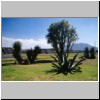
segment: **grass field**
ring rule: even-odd
[[[95,58],[97,59],[88,59],[82,62],[84,63],[83,64],[79,66],[82,68],[82,72],[78,72],[73,74],[68,74],[67,76],[62,74],[59,74],[55,75],[55,73],[49,72],[52,68],[52,64],[51,63],[53,60],[50,55],[52,54],[39,54],[38,56],[35,64],[25,65],[20,65],[14,64],[15,60],[14,58],[6,58],[2,59],[2,81],[97,81],[98,79],[98,57]],[[74,54],[70,54],[70,58],[74,56],[76,54],[72,53]],[[83,54],[79,54],[79,56],[81,55]]]

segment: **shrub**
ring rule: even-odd
[[[89,58],[89,48],[87,46],[84,51],[84,56],[85,58]]]
[[[91,47],[90,52],[90,58],[92,59],[96,58],[96,52],[94,47]]]
[[[41,51],[40,47],[39,46],[35,46],[33,51],[32,49],[31,49],[26,52],[28,60],[29,60],[30,64],[34,63],[35,60],[37,56]]]
[[[21,56],[21,46],[22,46],[21,42],[17,41],[15,41],[13,45],[13,55],[15,59],[16,59],[19,64],[22,64],[22,60],[23,60]]]

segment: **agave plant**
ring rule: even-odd
[[[83,58],[76,62],[76,59],[78,55],[78,53],[72,58],[74,59],[71,59],[67,60],[65,55],[62,56],[64,57],[63,61],[64,59],[63,63],[57,63],[57,64],[53,62],[52,64],[53,66],[51,67],[55,68],[52,70],[58,73],[56,74],[62,73],[66,75],[69,73],[80,72],[81,72],[81,69],[79,65],[83,64],[82,63],[83,60],[84,62],[85,58]],[[54,62],[59,62],[59,59],[57,55],[55,54],[56,57],[50,56],[56,61]]]

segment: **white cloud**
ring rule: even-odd
[[[47,44],[47,40],[43,38],[44,39],[33,40],[35,39],[16,39],[4,37],[2,37],[2,47],[12,47],[12,46],[15,41],[20,41],[22,44],[22,49],[25,49],[34,48],[34,46],[38,45],[42,48],[51,48],[51,45],[49,44]]]

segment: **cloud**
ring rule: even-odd
[[[47,40],[43,38],[44,39],[33,40],[35,39],[16,39],[12,38],[2,37],[2,47],[12,47],[13,43],[16,41],[20,41],[22,44],[22,49],[25,49],[34,48],[34,46],[38,45],[42,48],[51,48],[51,45],[49,44],[47,44]]]

